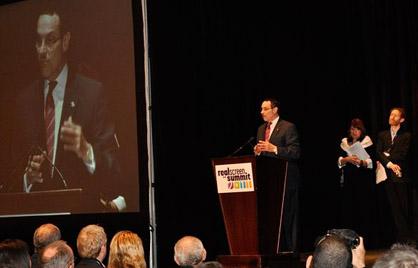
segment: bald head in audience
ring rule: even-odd
[[[206,258],[206,251],[204,247],[202,242],[197,238],[192,236],[186,236],[177,241],[174,248],[174,259],[176,263],[180,266],[189,266],[193,267],[203,262]]]
[[[39,253],[44,247],[53,242],[61,239],[61,233],[59,228],[53,224],[49,223],[39,226],[35,231],[33,237],[34,253],[31,258],[32,264],[32,268],[36,268],[40,267]]]
[[[72,249],[67,245],[65,241],[59,240],[52,243],[48,245],[41,251],[40,260],[42,268],[74,268],[74,257]]]
[[[55,241],[57,241],[61,239],[61,233],[59,228],[53,224],[49,223],[42,225],[35,230],[33,238],[33,242],[35,249],[37,252],[49,244]]]

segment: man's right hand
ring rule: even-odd
[[[40,183],[44,182],[43,181],[41,169],[41,166],[45,158],[43,154],[39,154],[41,155],[33,155],[29,156],[29,157],[26,169],[25,169],[29,184]]]
[[[359,244],[355,249],[352,249],[352,264],[354,268],[361,268],[365,267],[365,257],[366,251],[364,245],[363,237],[360,236],[359,239],[360,239]]]
[[[401,167],[398,165],[391,162],[389,162],[387,166],[389,168],[394,172],[397,177],[401,177],[402,173],[401,172]]]

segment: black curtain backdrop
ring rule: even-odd
[[[210,163],[211,158],[227,156],[256,133],[256,129],[262,122],[259,114],[260,104],[264,97],[273,96],[279,99],[282,117],[296,124],[300,135],[302,150],[301,169],[302,173],[301,198],[301,251],[312,251],[315,238],[327,230],[338,226],[339,192],[339,178],[336,161],[340,141],[348,129],[350,120],[355,117],[363,118],[371,138],[375,139],[378,131],[388,128],[388,117],[391,106],[404,106],[407,111],[407,126],[413,132],[414,142],[416,135],[418,24],[418,4],[413,0],[349,0],[324,2],[286,0],[274,3],[212,0],[214,1],[148,1],[148,6],[152,77],[152,102],[156,184],[159,266],[166,267],[173,265],[173,246],[177,239],[186,234],[196,235],[202,239],[208,251],[208,258],[213,260],[217,254],[228,254],[227,242],[214,179]],[[367,248],[388,247],[381,241],[369,241],[365,238]]]

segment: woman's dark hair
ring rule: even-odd
[[[7,268],[12,268],[16,267],[23,268],[30,268],[30,257],[28,248],[27,244],[23,241],[18,239],[6,239],[0,243],[0,267]]]
[[[351,128],[355,128],[360,130],[361,131],[361,135],[360,136],[359,141],[362,141],[366,135],[366,129],[362,120],[358,118],[355,118],[351,120],[350,128],[349,127],[347,139],[350,144],[353,140],[352,136],[351,138],[350,130]]]

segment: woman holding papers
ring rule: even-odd
[[[341,214],[341,227],[352,229],[359,233],[362,237],[367,237],[368,241],[373,241],[375,237],[373,230],[373,226],[375,222],[376,201],[375,196],[375,181],[374,168],[372,158],[374,150],[373,142],[370,137],[366,135],[366,130],[361,119],[355,118],[351,122],[347,137],[344,137],[341,141],[340,147],[341,151],[338,160],[338,166],[341,172],[341,179],[340,177],[342,205]]]

